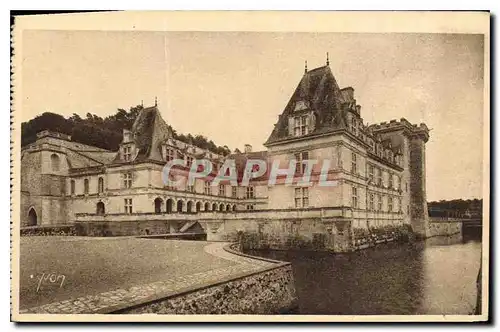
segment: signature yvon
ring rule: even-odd
[[[62,274],[50,273],[41,273],[43,274],[37,276],[38,281],[37,286],[36,292],[38,292],[40,289],[42,285],[48,285],[59,284],[59,288],[61,288],[64,284],[66,277],[66,276]],[[35,276],[30,274],[30,278],[34,278]]]

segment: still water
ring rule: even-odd
[[[296,313],[305,314],[364,314],[369,315],[390,314],[394,315],[417,314],[472,314],[476,304],[476,280],[480,266],[481,252],[481,242],[476,239],[465,240],[459,237],[436,237],[421,242],[402,244],[387,244],[348,254],[337,254],[290,251],[253,251],[247,252],[253,255],[291,262],[294,276],[299,305]]]

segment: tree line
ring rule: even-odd
[[[123,129],[131,129],[134,122],[143,106],[140,105],[132,107],[127,111],[123,109],[118,109],[116,113],[103,118],[91,113],[87,113],[85,119],[75,113],[71,116],[67,118],[59,114],[50,112],[45,112],[27,122],[23,122],[21,126],[21,145],[25,146],[36,141],[36,134],[44,130],[48,130],[65,134],[70,135],[73,141],[98,147],[114,151],[118,150],[119,145],[122,141],[123,133]],[[181,141],[225,156],[231,153],[230,149],[226,145],[222,146],[218,146],[211,140],[202,135],[182,134],[177,133],[170,125],[174,138]]]

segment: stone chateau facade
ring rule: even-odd
[[[23,226],[76,223],[82,232],[89,235],[118,235],[176,233],[196,230],[206,232],[209,240],[234,240],[242,231],[265,235],[271,243],[289,243],[297,238],[336,251],[344,251],[352,240],[353,230],[387,226],[411,225],[415,233],[426,236],[428,225],[425,185],[425,145],[429,137],[429,131],[425,124],[413,124],[403,118],[368,126],[364,124],[360,105],[356,101],[353,87],[340,88],[328,65],[305,72],[265,144],[266,151],[253,152],[250,146],[245,146],[245,151],[224,157],[174,139],[156,106],[143,108],[131,129],[123,131],[123,140],[118,151],[109,151],[71,141],[71,136],[45,131],[38,134],[37,141],[22,149],[21,202],[21,220]],[[226,183],[211,187],[210,178],[196,179],[194,186],[167,187],[162,180],[163,166],[174,158],[183,158],[189,168],[194,159],[209,159],[217,171],[228,157],[233,160],[240,171],[249,159],[263,160],[269,165],[277,161],[286,169],[290,159],[299,161],[293,175],[297,179],[310,170],[312,179],[320,177],[319,166],[306,167],[307,160],[330,161],[327,179],[337,182],[335,186],[321,186],[316,182],[309,186],[287,185],[279,181],[275,186],[268,185],[269,172],[251,181],[248,186],[232,186]]]

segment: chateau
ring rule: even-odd
[[[391,226],[411,225],[414,232],[426,237],[428,219],[425,186],[425,145],[429,137],[429,131],[425,124],[413,124],[403,118],[368,126],[363,123],[361,106],[357,104],[353,87],[340,88],[327,62],[325,66],[305,72],[265,143],[266,151],[253,152],[248,144],[244,151],[223,156],[174,139],[157,106],[142,108],[131,130],[123,129],[123,140],[118,151],[109,151],[71,141],[71,137],[50,131],[39,132],[37,141],[22,149],[21,203],[22,226],[74,224],[86,235],[119,235],[181,233],[193,230],[206,232],[208,240],[234,240],[241,232],[259,234],[271,247],[289,244],[299,237],[302,242],[341,252],[350,246],[354,230]],[[292,175],[296,180],[308,171],[313,179],[319,176],[319,165],[307,166],[309,160],[330,161],[327,178],[337,184],[332,186],[289,184],[278,181],[276,185],[268,185],[269,171],[244,186],[222,182],[216,186],[211,185],[210,177],[196,179],[193,185],[186,184],[175,188],[166,186],[162,178],[163,166],[174,158],[184,159],[187,168],[197,159],[210,159],[215,173],[227,159],[232,159],[240,171],[249,159],[263,160],[269,165],[276,161],[286,170],[290,160],[298,161]]]

